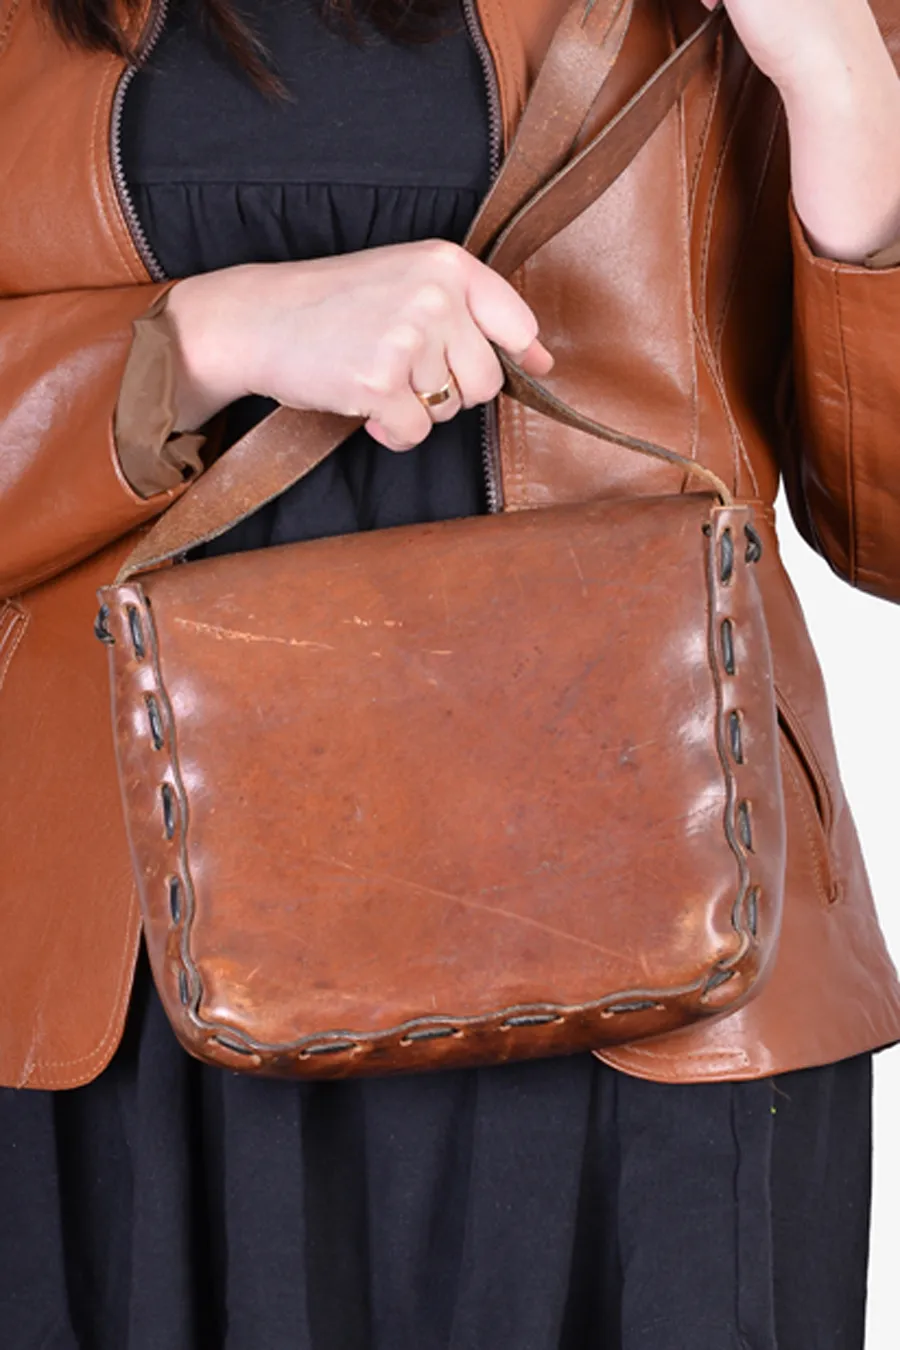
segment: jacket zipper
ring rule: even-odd
[[[492,55],[483,31],[477,8],[477,0],[463,0],[464,15],[471,42],[481,65],[487,100],[489,127],[490,180],[492,185],[496,180],[503,160],[504,138],[498,79]],[[484,406],[481,413],[481,430],[482,456],[488,509],[490,513],[498,513],[503,509],[497,400]]]
[[[119,80],[113,100],[110,135],[110,155],[113,180],[119,204],[136,249],[153,282],[163,282],[170,279],[152,249],[140,222],[124,171],[121,144],[121,132],[125,98],[130,84],[140,67],[152,53],[163,32],[168,10],[168,0],[156,0],[146,32],[141,43],[138,62],[127,66]]]

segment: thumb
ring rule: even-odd
[[[534,377],[546,376],[554,368],[554,358],[539,340],[535,340],[524,353],[511,354],[525,372]]]

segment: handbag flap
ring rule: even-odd
[[[186,1046],[197,1051],[212,1043],[269,1072],[357,1073],[541,1053],[659,1031],[739,1003],[757,978],[777,929],[784,842],[768,637],[755,577],[751,512],[690,496],[610,502],[383,531],[192,563],[107,592],[120,772],[154,971]]]

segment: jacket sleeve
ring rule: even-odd
[[[802,532],[838,574],[854,586],[900,603],[900,271],[892,250],[870,260],[869,267],[841,264],[813,255],[796,215],[792,210],[794,269],[794,362],[796,409],[794,443],[784,470],[792,511]]]
[[[176,416],[175,383],[176,361],[176,338],[167,316],[168,293],[164,293],[133,325],[134,336],[121,382],[114,422],[115,439],[120,465],[129,485],[144,499],[176,487],[202,471],[209,456],[215,453],[223,430],[223,419],[217,417],[196,433],[178,433],[174,431]]]
[[[163,511],[182,490],[180,486],[143,498],[126,482],[115,446],[114,419],[121,381],[132,342],[132,324],[167,290],[166,286],[139,285],[116,289],[70,292],[0,299],[0,596],[11,596],[74,565],[143,522]]]

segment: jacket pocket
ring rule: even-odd
[[[781,753],[787,814],[790,824],[793,801],[795,821],[799,811],[799,821],[807,840],[817,886],[823,903],[833,905],[840,897],[840,887],[834,875],[831,846],[831,835],[834,819],[834,807],[832,793],[811,741],[802,722],[780,691],[776,691]]]
[[[13,658],[28,625],[28,614],[13,601],[0,601],[0,689],[1,691]]]

